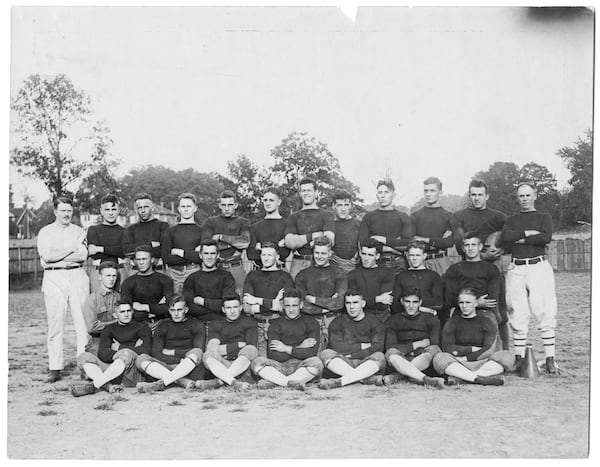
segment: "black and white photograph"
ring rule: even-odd
[[[587,459],[590,454],[590,411],[595,9],[587,5],[453,6],[372,5],[363,5],[145,6],[5,6],[10,19],[10,57],[6,57],[7,169],[9,246],[6,381],[6,456],[10,459],[135,460],[485,458]]]

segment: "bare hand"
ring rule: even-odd
[[[88,247],[88,251],[89,255],[95,255],[95,254],[103,252],[104,248],[93,244],[89,244]]]
[[[447,238],[451,236],[452,236],[452,231],[450,230],[446,230],[443,235],[442,238]]]
[[[316,339],[312,338],[306,338],[296,347],[301,348],[310,348],[314,346],[317,343]]]
[[[184,255],[184,250],[182,249],[176,248],[172,248],[170,253],[173,255],[181,257],[185,256]]]
[[[491,308],[495,308],[497,304],[497,300],[495,299],[488,299],[488,294],[485,294],[477,299],[477,305],[478,307]]]
[[[139,337],[135,343],[134,347],[138,347],[142,345],[143,345],[143,340],[140,338]]]
[[[381,303],[385,305],[391,305],[393,302],[393,298],[392,291],[388,291],[390,292],[385,292],[380,295],[377,296],[375,301],[379,303]]]
[[[151,245],[153,248],[157,248],[161,246],[161,243],[158,241],[151,241]]]
[[[359,344],[361,345],[361,350],[369,349],[371,347],[371,343],[363,343]]]
[[[386,237],[384,236],[377,235],[373,235],[369,237],[383,244],[386,244]]]
[[[113,340],[111,344],[111,349],[115,351],[118,351],[120,347],[120,343],[113,338]]]
[[[243,298],[244,303],[245,303],[249,305],[260,305],[262,301],[258,298],[254,296],[249,293],[244,293]]]
[[[429,243],[430,239],[429,237],[425,237],[416,235],[412,238],[415,240],[421,241],[427,243]]]
[[[314,304],[316,303],[316,297],[311,295],[306,295],[305,297],[305,301],[309,303]]]
[[[175,350],[173,349],[166,349],[166,348],[162,350],[162,354],[165,355],[170,356],[174,356],[175,354]]]
[[[490,247],[490,248],[486,250],[487,251],[481,253],[481,259],[485,261],[494,261],[498,259],[504,253],[502,249],[499,249],[495,247]]]
[[[281,342],[282,341],[276,340],[272,340],[274,341],[270,341],[269,346],[270,350],[276,351],[278,352],[287,353],[288,348],[289,347]]]

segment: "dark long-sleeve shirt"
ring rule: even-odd
[[[91,255],[92,260],[111,261],[118,263],[118,258],[123,258],[124,256],[122,246],[123,233],[124,231],[123,227],[117,224],[113,225],[99,224],[101,225],[94,225],[89,227],[87,233],[87,241],[88,245],[92,244],[98,246],[104,246],[104,252]]]
[[[427,251],[445,250],[452,247],[454,243],[452,235],[444,238],[444,233],[451,230],[450,220],[452,213],[441,207],[428,207],[426,206],[410,215],[415,235],[430,238],[427,247]]]
[[[136,302],[149,305],[150,310],[149,313],[154,314],[159,318],[168,316],[168,303],[173,295],[173,282],[169,277],[160,273],[154,272],[149,275],[144,275],[136,274],[126,279],[121,286],[121,295],[122,299],[132,304]],[[134,319],[140,321],[148,319],[148,313],[143,311],[134,311]]]
[[[411,316],[405,313],[399,313],[392,316],[385,323],[386,332],[385,343],[385,349],[388,350],[394,348],[405,354],[412,351],[414,342],[425,339],[429,339],[431,345],[439,345],[440,329],[440,323],[438,319],[430,313],[424,312],[419,312],[415,315]]]
[[[469,208],[458,211],[453,214],[450,219],[450,223],[453,233],[454,240],[457,251],[464,257],[464,253],[462,243],[464,233],[469,232],[474,232],[484,241],[491,233],[502,230],[507,217],[503,212],[487,208],[480,210],[469,207]]]
[[[329,342],[328,347],[344,355],[348,355],[354,359],[363,359],[376,352],[383,352],[384,348],[385,328],[383,323],[372,314],[366,314],[362,320],[356,321],[350,318],[345,312],[334,319],[331,323],[328,330],[329,334]],[[361,349],[361,343],[370,343],[372,346],[366,349]]]
[[[329,265],[324,267],[312,266],[299,272],[295,279],[295,284],[302,294],[303,299],[307,295],[313,295],[316,299],[315,305],[305,302],[303,306],[302,313],[313,315],[319,315],[329,311],[340,311],[343,307],[344,295],[347,289],[347,278],[344,272]],[[332,296],[337,293],[336,297]]]
[[[235,280],[229,271],[225,271],[220,269],[209,271],[200,270],[193,273],[185,279],[183,286],[183,295],[189,308],[189,316],[205,321],[225,319],[221,309],[223,296],[231,295],[235,293]],[[193,300],[197,295],[205,298],[204,305],[195,304]]]
[[[445,296],[444,303],[446,310],[457,306],[458,293],[462,288],[469,287],[474,289],[479,297],[484,294],[488,294],[488,299],[499,299],[500,291],[500,282],[501,278],[498,268],[491,263],[486,261],[480,261],[472,262],[462,261],[449,267],[445,275]]]
[[[152,340],[152,356],[168,364],[178,364],[188,351],[195,348],[205,351],[206,332],[205,324],[200,321],[188,319],[182,322],[175,322],[169,319],[160,323],[154,332]],[[163,349],[174,350],[175,354],[174,356],[162,354]]]
[[[506,221],[502,230],[502,235],[503,241],[512,245],[512,258],[529,258],[544,255],[546,245],[551,242],[553,228],[551,215],[536,211],[529,211],[511,215]],[[536,230],[541,233],[531,236],[525,237],[525,230]],[[525,244],[519,244],[514,242],[524,238]]]
[[[246,253],[249,260],[260,261],[260,251],[255,248],[256,244],[259,243],[262,245],[267,242],[271,242],[278,244],[285,236],[285,231],[286,219],[282,218],[276,219],[264,219],[254,224],[250,227],[251,241]],[[280,260],[283,261],[289,256],[290,250],[286,247],[279,247]]]
[[[365,311],[370,312],[377,310],[383,311],[388,309],[388,305],[375,302],[375,297],[385,292],[393,292],[395,275],[393,271],[387,268],[378,266],[374,268],[365,269],[361,266],[356,268],[348,274],[348,289],[356,289],[361,292],[363,297],[366,302]]]
[[[376,210],[365,213],[360,225],[359,238],[361,243],[365,241],[372,235],[384,236],[386,239],[386,245],[396,249],[405,248],[414,235],[414,230],[409,216],[396,210]]]
[[[233,322],[226,319],[211,322],[208,327],[208,331],[207,344],[212,339],[218,339],[221,345],[226,345],[227,354],[226,357],[229,361],[237,358],[240,349],[238,345],[239,342],[244,342],[249,345],[257,346],[257,324],[255,320],[243,314]]]
[[[286,221],[285,234],[303,235],[316,232],[325,231],[335,232],[334,216],[332,212],[331,212],[319,208],[315,209],[307,209],[301,210],[290,215]],[[296,250],[297,254],[302,255],[309,255],[313,253],[308,243]]]
[[[243,292],[248,293],[256,297],[263,298],[263,303],[260,307],[260,314],[264,316],[272,316],[273,300],[281,289],[289,289],[294,288],[294,282],[291,276],[285,270],[254,270],[247,275],[244,283]]]
[[[333,248],[334,253],[339,257],[343,259],[350,259],[356,256],[358,249],[358,242],[360,223],[361,222],[354,218],[350,218],[346,219],[335,219],[335,244]]]
[[[143,323],[132,321],[124,325],[118,322],[110,324],[104,328],[101,334],[98,352],[98,358],[106,363],[112,363],[114,355],[117,351],[110,349],[114,339],[120,344],[119,350],[127,348],[136,352],[137,354],[150,353],[151,349],[152,336],[150,328]],[[138,346],[135,345],[140,338],[143,342]]]
[[[400,300],[405,290],[416,287],[420,290],[422,298],[422,306],[432,308],[438,310],[442,308],[443,302],[443,282],[440,276],[435,271],[427,269],[409,269],[398,273],[395,278],[393,293],[394,301],[392,306],[392,310],[395,314],[404,310]]]
[[[291,355],[284,352],[279,352],[269,349],[267,354],[268,358],[281,362],[284,362],[292,358],[303,360],[317,355],[320,339],[320,329],[319,324],[313,317],[300,314],[298,317],[292,320],[285,315],[271,322],[268,329],[267,334],[269,342],[276,340],[280,341],[284,344],[292,347]],[[296,347],[308,338],[313,338],[316,342],[312,347],[304,348]]]
[[[153,242],[161,242],[165,231],[169,228],[169,223],[154,218],[148,221],[135,223],[128,226],[125,230],[123,236],[123,251],[125,256],[134,258],[135,248],[141,245],[147,245],[151,246]],[[152,247],[153,258],[162,258],[161,246]]]
[[[445,325],[442,331],[442,349],[446,352],[450,353],[456,356],[466,356],[468,361],[473,361],[483,358],[487,358],[495,348],[498,332],[497,322],[493,315],[488,312],[478,310],[476,316],[472,318],[463,318],[460,312],[454,313]],[[471,351],[473,346],[482,348],[475,352]]]
[[[246,248],[250,241],[250,228],[248,220],[242,217],[233,216],[228,218],[220,215],[208,218],[205,223],[202,230],[202,240],[206,241],[212,238],[216,234],[223,234],[222,241],[218,241],[218,246],[220,257],[224,259],[230,258],[237,253],[240,254]],[[233,244],[245,243],[246,247],[242,248],[238,248]]]
[[[193,263],[200,264],[201,262],[199,252],[195,250],[201,243],[202,239],[202,228],[198,225],[194,223],[192,224],[179,224],[170,227],[165,231],[161,241],[161,245],[162,257],[165,264],[172,266],[177,266],[188,265]],[[184,256],[173,255],[169,252],[174,248],[182,249],[184,252]]]

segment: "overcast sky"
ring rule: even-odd
[[[226,175],[226,162],[244,153],[262,166],[270,163],[269,151],[292,131],[303,131],[325,143],[339,159],[345,176],[358,185],[366,202],[374,201],[375,183],[390,165],[400,204],[411,205],[421,196],[423,178],[434,175],[442,179],[446,193],[463,194],[471,176],[496,161],[511,161],[521,166],[531,160],[549,167],[563,188],[570,175],[555,151],[574,142],[592,125],[593,87],[593,14],[532,14],[528,8],[424,7],[366,7],[358,9],[355,23],[336,7],[140,8],[15,7],[12,12],[11,96],[30,74],[66,74],[92,97],[96,119],[105,120],[115,142],[113,152],[124,160],[119,174],[142,164],[162,164],[177,170],[192,167],[201,172],[217,171]],[[23,189],[12,171],[17,201]],[[30,186],[29,191],[42,202],[45,194]]]

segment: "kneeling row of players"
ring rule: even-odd
[[[407,289],[401,298],[405,311],[391,317],[384,324],[373,315],[364,312],[365,300],[358,290],[348,290],[344,297],[345,313],[339,315],[330,323],[326,337],[315,318],[301,313],[303,304],[300,291],[293,289],[286,290],[283,296],[284,315],[268,324],[266,355],[259,355],[257,344],[259,331],[255,320],[243,314],[240,297],[236,295],[224,297],[222,309],[226,319],[206,323],[186,317],[188,310],[184,297],[174,296],[169,303],[170,318],[161,322],[153,333],[146,324],[132,320],[133,312],[130,303],[120,302],[114,312],[116,322],[105,327],[100,337],[97,353],[85,352],[78,356],[78,364],[89,380],[72,386],[70,391],[76,396],[91,394],[102,389],[112,392],[121,391],[123,387],[136,387],[139,392],[148,393],[163,390],[173,384],[189,389],[206,390],[226,385],[238,390],[245,390],[254,385],[258,388],[289,387],[303,390],[313,381],[320,389],[330,389],[358,382],[377,385],[391,385],[404,378],[419,384],[439,388],[464,382],[485,385],[503,385],[502,373],[514,369],[514,354],[500,349],[496,319],[491,312],[478,310],[476,292],[471,289],[461,289],[458,299],[458,309],[444,326],[440,343],[439,320],[432,314],[420,310],[421,294],[418,288]],[[324,371],[336,377],[321,379]]]

